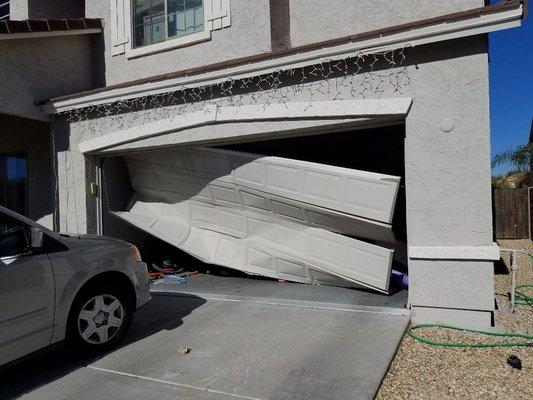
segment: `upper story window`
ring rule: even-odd
[[[118,55],[124,53],[129,58],[155,53],[211,39],[211,32],[231,26],[230,13],[230,0],[111,0],[111,49],[112,55]]]
[[[144,46],[187,35],[198,32],[202,32],[205,28],[204,19],[204,0],[134,0],[133,8],[134,18],[133,24],[134,42],[134,47]]]

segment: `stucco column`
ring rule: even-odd
[[[410,287],[409,300],[415,322],[444,322],[462,326],[488,327],[491,323],[491,312],[494,307],[493,264],[484,253],[492,243],[491,182],[488,89],[488,58],[486,52],[486,40],[482,37],[475,37],[447,44],[455,46],[459,54],[452,58],[418,64],[417,76],[426,78],[416,81],[416,96],[406,123],[405,164],[408,245],[426,248],[444,247],[444,251],[431,251],[409,259]],[[470,251],[461,253],[460,249],[465,247]],[[426,51],[439,50],[427,46]]]
[[[72,125],[67,121],[56,117],[53,130],[58,184],[56,199],[58,218],[58,230],[67,233],[87,233],[88,220],[87,205],[87,183],[90,181],[86,179],[86,164],[85,157],[78,151],[77,146],[80,136],[78,132],[71,130]]]

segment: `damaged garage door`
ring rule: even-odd
[[[217,149],[164,150],[128,155],[126,160],[135,194],[126,210],[116,210],[114,214],[136,227],[165,241],[206,262],[240,270],[248,273],[300,282],[339,285],[362,285],[383,292],[388,292],[394,240],[391,225],[400,178],[392,176],[290,159]]]

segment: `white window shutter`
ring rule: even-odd
[[[127,7],[129,7],[129,0],[111,0],[111,33],[112,55],[124,54],[126,44],[129,43],[129,33],[127,27],[129,25],[126,20],[129,16],[129,12],[127,12]]]
[[[210,30],[216,30],[231,26],[230,7],[230,0],[203,0],[207,3],[206,6],[209,26]]]

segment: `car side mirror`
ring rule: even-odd
[[[43,233],[40,229],[35,227],[31,227],[30,230],[30,246],[32,250],[42,249],[43,245],[43,239],[44,241]]]

